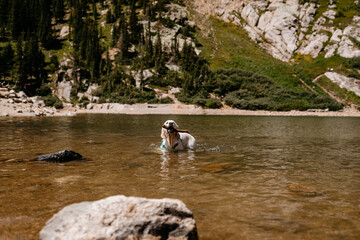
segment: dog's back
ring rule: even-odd
[[[184,149],[188,149],[195,150],[196,148],[196,141],[195,139],[191,134],[187,133],[179,133],[180,135],[180,139],[182,140]]]

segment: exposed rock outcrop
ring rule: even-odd
[[[35,158],[32,160],[39,161],[54,162],[58,162],[62,163],[63,162],[67,162],[71,161],[78,160],[82,159],[82,155],[78,153],[71,150],[64,150],[54,153],[42,155]]]
[[[80,240],[91,239],[159,239],[186,240],[184,239],[194,240],[198,239],[195,220],[191,211],[180,200],[170,199],[151,199],[132,197],[127,197],[120,195],[92,202],[83,202],[71,205],[66,207],[52,217],[41,231],[40,236],[40,240],[82,239]]]
[[[344,88],[355,93],[356,95],[360,96],[360,80],[353,78],[347,77],[338,73],[334,72],[327,72],[326,71],[325,76],[333,82],[337,84],[342,88]]]
[[[350,24],[342,31],[341,23],[335,24],[334,21],[337,17],[338,10],[335,4],[330,3],[324,12],[316,13],[321,4],[306,1],[301,4],[299,0],[240,0],[236,1],[226,0],[195,0],[193,3],[194,8],[199,12],[206,15],[215,15],[225,21],[234,23],[244,28],[248,33],[252,40],[259,43],[264,48],[274,57],[283,61],[290,61],[297,52],[304,55],[310,55],[314,58],[324,52],[328,58],[332,56],[336,53],[343,57],[348,58],[356,57],[360,56],[360,49],[353,41],[360,41],[360,16],[354,16]]]

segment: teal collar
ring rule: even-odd
[[[163,148],[169,150],[174,150],[179,144],[179,140],[182,142],[181,138],[179,138],[175,145],[173,147],[169,148],[165,146],[165,139],[162,139],[161,148]]]

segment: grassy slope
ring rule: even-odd
[[[213,29],[205,35],[202,31],[199,31],[197,37],[203,45],[200,49],[202,50],[202,54],[207,58],[213,71],[220,68],[237,68],[253,72],[256,72],[269,77],[283,86],[291,89],[300,91],[304,89],[304,87],[296,76],[295,68],[290,64],[281,61],[274,58],[263,49],[260,48],[257,44],[250,40],[246,32],[242,29],[230,23],[226,23],[215,18],[211,17],[208,21],[206,21],[205,25],[201,24],[201,29]],[[195,15],[195,18],[200,17]]]
[[[326,60],[322,55],[315,59],[304,56],[297,56],[296,63],[292,64],[283,62],[274,58],[252,41],[244,30],[230,23],[226,23],[214,17],[210,17],[210,19],[206,19],[194,11],[190,11],[192,17],[198,25],[200,29],[197,34],[197,38],[203,45],[200,49],[202,50],[202,54],[207,58],[211,65],[212,70],[223,68],[237,68],[262,74],[269,77],[283,86],[296,91],[303,91],[304,87],[298,78],[300,78],[321,95],[327,95],[322,89],[312,82],[313,79],[327,71],[328,68],[333,68],[334,71],[348,75],[349,71],[343,64],[345,59],[336,55]],[[346,11],[351,4],[351,0],[346,0],[338,4],[338,10],[344,10],[345,16],[338,20],[345,24],[353,15],[353,11]],[[321,6],[328,6],[328,1],[324,0],[319,0]],[[317,15],[321,15],[324,10],[320,7]]]

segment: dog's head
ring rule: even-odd
[[[167,120],[163,125],[162,127],[161,134],[161,138],[166,138],[170,135],[176,135],[179,133],[176,131],[178,128],[178,126],[175,121],[171,120]]]

